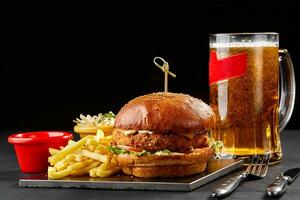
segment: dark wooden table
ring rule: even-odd
[[[7,136],[13,132],[0,132],[0,200],[31,199],[29,200],[54,199],[56,200],[61,199],[81,200],[96,199],[144,199],[142,200],[155,199],[173,200],[180,199],[208,199],[213,188],[225,180],[226,176],[197,189],[191,192],[177,192],[155,191],[148,191],[108,190],[71,189],[27,188],[18,188],[18,182],[20,174],[17,162],[13,148],[7,141]],[[300,130],[294,130],[292,131],[284,131],[281,135],[284,157],[281,163],[270,167],[267,177],[263,179],[248,181],[243,184],[232,194],[225,199],[269,199],[265,194],[266,185],[267,187],[281,171],[293,167],[300,167]],[[293,184],[289,186],[285,194],[279,199],[300,199],[300,176]]]

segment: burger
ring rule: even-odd
[[[109,150],[115,154],[123,172],[128,175],[145,178],[158,177],[169,177],[186,176],[203,172],[205,169],[208,161],[214,155],[214,151],[210,146],[208,132],[215,124],[215,116],[210,106],[199,99],[183,94],[164,92],[145,95],[135,98],[122,107],[115,119],[115,126],[112,135],[113,141],[111,146],[109,146]]]

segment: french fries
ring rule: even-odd
[[[89,135],[76,142],[72,140],[69,141],[67,146],[61,149],[56,149],[50,148],[49,152],[51,156],[48,159],[50,165],[48,168],[48,177],[51,179],[59,179],[68,176],[80,176],[88,174],[92,177],[107,177],[120,172],[120,167],[119,167],[116,159],[110,151],[108,151],[106,147],[111,143],[113,137],[109,136],[105,137],[103,132],[100,129],[95,136]]]
[[[81,155],[92,159],[95,160],[97,160],[104,163],[107,162],[108,157],[105,155],[104,155],[97,153],[92,152],[88,150],[82,150],[81,153]]]
[[[52,156],[58,153],[60,150],[52,148],[49,148],[49,152],[51,156]]]

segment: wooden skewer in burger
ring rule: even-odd
[[[146,178],[157,177],[166,177],[185,176],[200,173],[204,171],[208,161],[214,155],[214,151],[209,145],[208,131],[215,125],[215,116],[212,109],[201,100],[184,94],[165,92],[159,92],[138,97],[130,101],[124,105],[116,116],[115,123],[115,127],[113,131],[113,142],[109,149],[116,155],[123,172],[128,175]]]

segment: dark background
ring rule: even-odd
[[[152,59],[156,56],[161,56],[169,62],[172,71],[178,75],[176,79],[170,78],[169,91],[187,93],[208,102],[208,45],[210,33],[227,32],[278,32],[280,36],[280,47],[288,49],[293,59],[296,73],[296,82],[300,77],[300,57],[299,53],[300,41],[300,35],[298,31],[300,15],[295,3],[287,1],[280,2],[211,0],[203,0],[193,3],[185,1],[179,2],[171,1],[167,3],[153,1],[125,2],[110,1],[105,3],[71,2],[67,3],[57,2],[14,3],[1,2],[1,23],[0,94],[1,101],[0,108],[0,130],[13,130],[72,129],[75,124],[71,121],[81,114],[96,114],[111,110],[116,113],[124,103],[137,96],[144,94],[163,90],[163,73],[153,65]],[[287,129],[299,129],[300,108],[297,103],[299,99],[298,91],[295,108]]]

